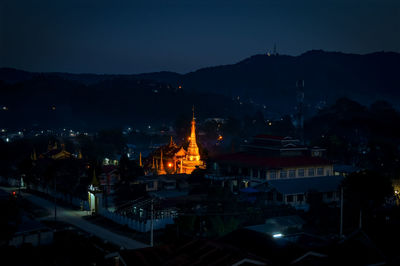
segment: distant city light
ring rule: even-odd
[[[269,122],[268,125],[271,126],[272,126],[272,122]]]
[[[8,110],[8,107],[7,106],[3,106],[2,109],[6,111]]]
[[[10,140],[7,136],[6,141],[7,142],[11,141]]]
[[[275,238],[280,238],[284,235],[280,233],[277,233],[272,235],[274,239]]]

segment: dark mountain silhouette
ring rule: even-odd
[[[158,125],[162,123],[170,124],[180,115],[191,116],[192,104],[196,106],[197,114],[203,118],[218,116],[240,115],[244,113],[253,112],[248,104],[242,105],[220,94],[192,92],[188,92],[165,83],[148,80],[142,80],[131,77],[115,77],[92,84],[87,85],[77,81],[63,78],[57,75],[38,75],[30,79],[11,84],[7,83],[0,83],[0,107],[6,106],[8,110],[0,110],[1,127],[22,128],[29,128],[34,125],[39,128],[57,128],[68,127],[91,130],[127,126]]]
[[[195,72],[186,74],[182,78],[184,86],[195,90],[208,91],[217,91],[225,94],[249,97],[256,101],[262,101],[274,108],[282,110],[282,106],[291,106],[295,101],[296,80],[305,79],[305,98],[307,103],[314,105],[320,101],[326,101],[332,103],[340,97],[348,97],[364,103],[369,103],[377,99],[385,99],[393,101],[399,101],[400,77],[399,73],[400,67],[400,54],[383,52],[364,55],[359,55],[317,51],[311,51],[299,56],[277,56],[255,55],[236,64],[202,69]]]
[[[185,74],[163,72],[128,75],[110,75],[55,73],[35,73],[7,68],[0,68],[0,104],[8,104],[7,101],[33,99],[40,102],[45,98],[59,99],[62,103],[67,102],[66,106],[81,106],[87,106],[87,110],[95,115],[97,111],[105,112],[105,108],[95,109],[92,104],[107,105],[115,109],[122,108],[126,105],[133,106],[129,110],[137,112],[126,115],[151,118],[149,107],[164,110],[162,114],[176,111],[174,106],[180,106],[192,101],[188,95],[196,95],[196,101],[202,94],[209,110],[223,110],[239,96],[235,103],[251,103],[257,108],[266,105],[266,110],[281,113],[293,113],[296,100],[296,80],[305,79],[305,100],[308,110],[314,111],[317,105],[334,103],[338,98],[347,97],[364,104],[369,104],[377,100],[387,100],[398,108],[400,101],[400,53],[380,52],[362,55],[314,50],[298,56],[276,55],[256,55],[235,64],[204,68]],[[166,90],[168,95],[151,92],[157,86]],[[156,99],[159,95],[163,95],[158,102],[147,98]],[[42,87],[39,80],[49,82]],[[221,111],[208,114],[227,114]],[[96,102],[97,96],[104,101]],[[58,82],[56,86],[50,82]],[[146,108],[139,108],[142,104]]]

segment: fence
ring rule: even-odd
[[[100,210],[99,214],[106,218],[111,220],[118,224],[125,225],[134,230],[142,232],[147,232],[151,230],[151,220],[147,220],[143,221],[135,220],[123,215],[121,215],[117,213],[109,211],[103,208],[100,208]],[[154,230],[161,229],[165,228],[166,225],[175,223],[174,222],[174,217],[170,216],[169,217],[165,217],[161,219],[153,219],[153,228]]]

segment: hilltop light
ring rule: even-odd
[[[283,237],[283,234],[279,233],[274,234],[272,235],[274,239],[275,238],[279,238]]]

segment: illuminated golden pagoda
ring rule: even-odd
[[[198,167],[203,168],[204,164],[203,163],[200,159],[199,149],[196,140],[196,124],[194,114],[194,106],[193,109],[193,116],[191,124],[191,133],[187,150],[185,158],[181,160],[181,168],[180,172],[182,173],[191,174],[193,170],[194,170]]]
[[[184,147],[184,144],[178,146],[174,141],[171,135],[169,142],[153,152],[152,157],[151,171],[148,172],[149,175],[154,174],[161,175],[182,173],[186,174],[190,174],[197,168],[205,169],[205,165],[200,156],[199,148],[197,144],[196,137],[196,124],[194,114],[194,107],[193,110],[193,117],[191,123],[191,133],[189,139],[189,144],[186,150]],[[150,166],[148,161],[147,167]]]

